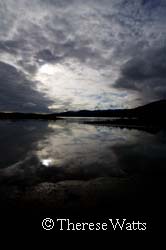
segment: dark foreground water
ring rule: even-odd
[[[57,216],[60,212],[67,215],[70,213],[82,216],[89,214],[103,217],[107,215],[128,216],[142,216],[147,220],[154,218],[157,220],[163,219],[165,208],[165,188],[166,184],[165,180],[166,172],[166,131],[162,130],[155,134],[151,134],[146,132],[130,129],[113,128],[108,126],[87,125],[83,123],[85,119],[68,119],[54,122],[38,121],[0,121],[0,199],[2,212],[6,211],[10,215],[15,212],[24,214],[33,213],[49,215],[50,213]]]

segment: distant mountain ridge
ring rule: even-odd
[[[70,111],[65,112],[48,114],[28,113],[22,113],[14,112],[10,113],[4,112],[0,112],[0,119],[34,119],[51,120],[55,120],[60,118],[61,117],[109,117],[130,118],[135,118],[147,120],[159,120],[163,119],[166,115],[166,100],[159,100],[161,101],[156,101],[142,106],[131,109],[127,109],[107,110],[95,110],[89,111],[91,110]]]
[[[16,120],[20,119],[21,121],[21,119],[26,120],[34,119],[38,120],[36,119],[45,120],[54,120],[61,119],[55,116],[57,115],[51,114],[45,114],[29,113],[22,113],[14,112],[10,113],[6,112],[0,112],[0,119],[9,119]]]
[[[156,101],[148,104],[131,109],[127,109],[107,110],[96,110],[90,111],[90,110],[70,111],[60,113],[56,113],[55,115],[60,116],[69,117],[67,116],[80,117],[108,117],[135,118],[133,117],[140,118],[157,118],[162,117],[166,115],[166,100],[159,100],[161,101]]]

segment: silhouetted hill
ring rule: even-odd
[[[29,113],[18,113],[12,112],[14,113],[8,113],[0,112],[0,119],[13,119],[11,120],[16,119],[16,120],[19,119],[34,119],[49,120],[56,120],[61,118],[57,118],[54,114],[45,114]]]
[[[166,100],[160,100],[146,105],[131,109],[127,109],[107,110],[97,110],[91,111],[87,110],[75,111],[71,111],[59,113],[58,113],[54,115],[60,116],[69,117],[67,116],[74,117],[111,117],[130,118],[150,119],[159,119],[166,115]]]
[[[116,119],[106,119],[108,120],[103,119],[96,121],[85,121],[86,124],[97,125],[106,126],[110,126],[124,128],[134,129],[146,131],[152,133],[156,133],[162,129],[166,129],[166,118],[165,120],[166,112],[166,100],[162,100],[160,101],[154,102],[134,109],[118,110],[117,113],[115,111],[115,115]]]
[[[121,122],[125,120],[124,118],[133,119],[135,120],[127,122],[132,123],[137,119],[137,123],[142,123],[146,121],[154,121],[159,122],[163,121],[166,115],[166,100],[160,100],[149,104],[132,109],[128,109],[106,110],[95,110],[89,111],[91,110],[70,111],[66,112],[49,114],[25,113],[12,113],[0,112],[0,119],[34,119],[51,120],[55,120],[60,118],[58,117],[112,117],[121,118]]]
[[[143,106],[139,107],[138,107],[134,109],[133,110],[134,115],[137,115],[139,117],[144,117],[142,118],[150,117],[154,119],[157,118],[161,117],[163,120],[166,114],[166,100],[161,100],[159,101],[153,102]]]

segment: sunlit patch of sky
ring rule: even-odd
[[[165,1],[121,0],[92,0],[86,1],[74,0],[70,1],[64,0],[30,0],[1,0],[0,5],[0,74],[1,91],[0,96],[0,109],[26,111],[62,111],[68,109],[78,110],[83,109],[93,109],[124,108],[133,107],[157,99],[166,98],[165,82],[166,78],[162,69],[166,69],[165,43],[166,39],[165,24],[166,18],[165,14],[166,8]],[[9,72],[7,77],[4,72]]]

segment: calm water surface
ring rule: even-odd
[[[125,180],[137,176],[145,178],[159,176],[159,178],[165,176],[166,157],[166,131],[161,131],[156,134],[152,134],[141,131],[129,129],[112,128],[108,126],[99,126],[83,124],[83,119],[71,119],[61,120],[55,122],[37,121],[0,121],[0,184],[2,188],[1,197],[5,192],[7,197],[13,197],[21,195],[25,197],[30,197],[36,199],[36,197],[47,189],[46,199],[51,196],[48,195],[48,189],[56,191],[53,195],[58,199],[58,204],[64,206],[64,197],[68,196],[69,203],[74,202],[76,195],[87,200],[87,193],[89,192],[93,198],[98,191],[102,197],[108,192],[103,187],[107,186],[109,193],[113,192],[110,188],[110,179],[118,189],[121,184],[117,180]],[[56,183],[64,183],[59,188]],[[69,195],[70,189],[72,193],[74,196]],[[21,188],[24,187],[24,192]]]

